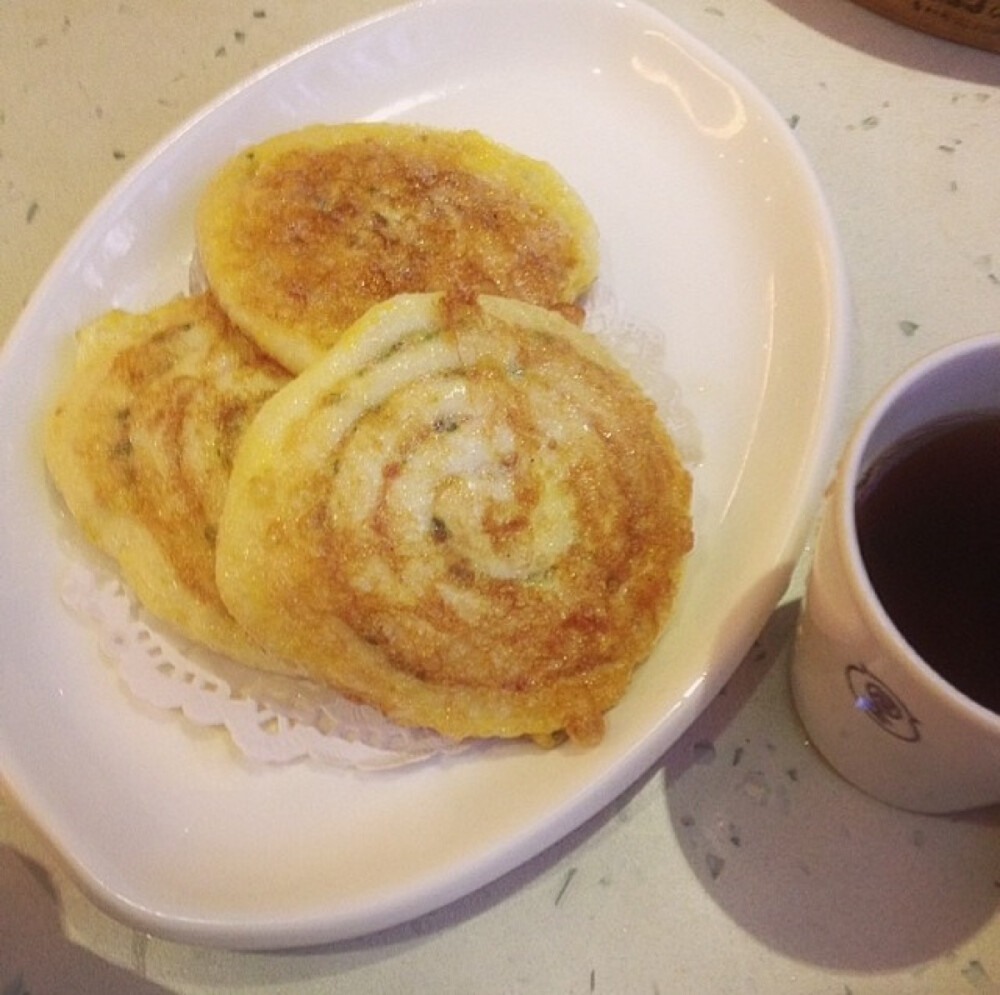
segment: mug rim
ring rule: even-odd
[[[834,495],[838,540],[848,565],[847,578],[855,602],[878,641],[889,646],[893,654],[904,657],[918,674],[946,697],[951,705],[982,725],[993,735],[1000,735],[1000,714],[981,704],[947,680],[921,656],[905,637],[884,607],[872,584],[863,560],[857,534],[855,514],[855,495],[863,459],[876,430],[906,392],[928,375],[972,354],[986,351],[995,352],[1000,361],[1000,331],[966,338],[936,349],[916,360],[881,390],[867,407],[852,431],[845,451]],[[1000,412],[999,390],[996,411]],[[970,406],[969,411],[982,410]]]

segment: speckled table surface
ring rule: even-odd
[[[0,793],[0,991],[235,993],[266,990],[279,992],[660,993],[974,993],[1000,990],[1000,816],[994,810],[947,818],[899,813],[859,795],[829,770],[810,748],[789,701],[786,668],[803,586],[801,569],[733,680],[666,755],[604,811],[526,865],[443,909],[375,936],[297,952],[243,953],[185,946],[130,930],[91,905],[36,828]],[[943,343],[1000,327],[1000,57],[917,34],[840,0],[656,0],[655,6],[746,73],[785,116],[819,176],[840,234],[853,296],[855,340],[844,429],[883,383],[910,361]],[[79,4],[62,0],[5,0],[0,7],[0,334],[5,335],[62,243],[127,167],[190,113],[246,75],[322,34],[390,6],[375,0],[321,0]]]

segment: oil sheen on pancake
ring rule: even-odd
[[[200,203],[196,223],[199,262],[210,287],[231,318],[284,366],[297,373],[321,356],[342,331],[373,305],[400,293],[443,291],[496,294],[550,307],[572,306],[596,277],[597,232],[583,203],[552,166],[499,145],[475,131],[454,131],[388,123],[315,125],[273,137],[234,156],[211,180]]]
[[[235,448],[247,424],[263,403],[291,377],[233,327],[209,297],[179,298],[143,315],[113,310],[78,332],[75,368],[46,423],[45,454],[51,476],[89,540],[119,563],[123,576],[145,606],[193,640],[261,667],[269,660],[238,626],[219,599],[214,572],[215,538]]]
[[[238,448],[220,526],[217,554],[218,588],[233,614],[265,647],[302,665],[313,679],[376,707],[399,724],[431,727],[453,738],[528,736],[549,743],[563,731],[582,744],[601,739],[605,711],[621,698],[635,666],[647,656],[668,616],[685,556],[691,546],[690,479],[651,403],[590,335],[553,311],[485,295],[473,304],[425,293],[401,296],[371,309],[325,356],[264,405]]]

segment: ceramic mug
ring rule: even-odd
[[[958,811],[1000,802],[1000,716],[959,691],[923,660],[903,636],[879,600],[864,566],[856,527],[855,497],[858,484],[874,463],[910,434],[949,417],[981,412],[1000,413],[1000,334],[966,340],[935,352],[911,367],[876,399],[854,429],[825,497],[791,667],[793,698],[812,743],[839,773],[864,791],[894,806],[921,812]]]

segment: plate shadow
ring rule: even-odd
[[[142,978],[131,971],[111,964],[67,939],[62,929],[58,895],[46,871],[7,845],[0,845],[0,991],[8,995],[27,995],[31,993],[71,991],[80,995],[169,995],[169,990]]]

